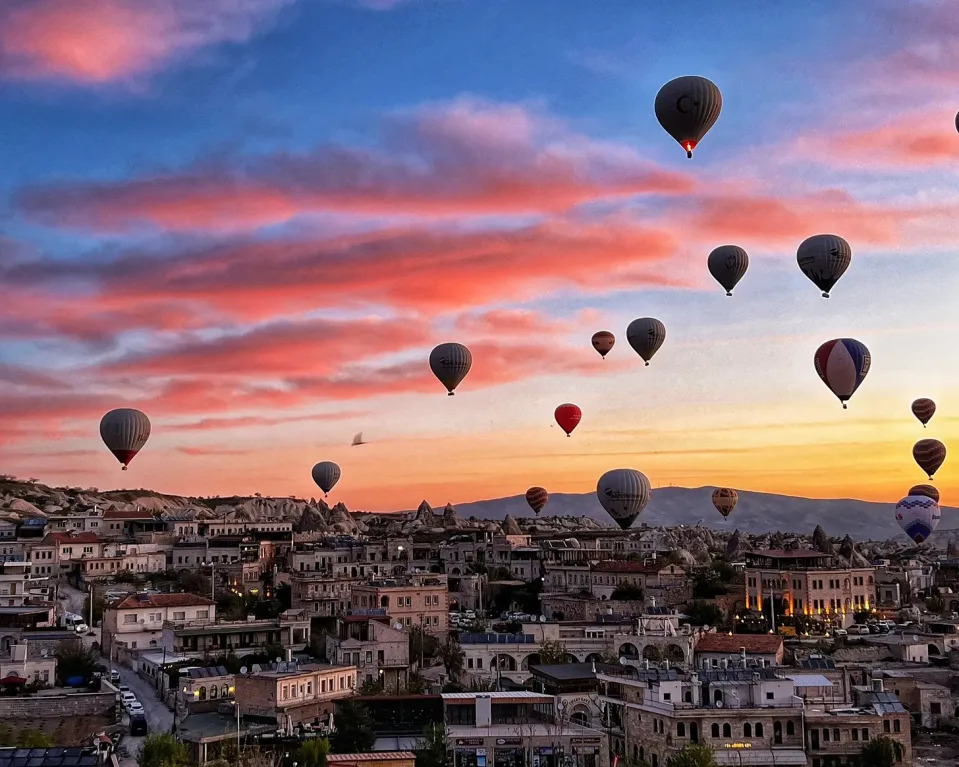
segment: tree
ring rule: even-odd
[[[421,658],[425,662],[434,658],[438,654],[440,646],[439,641],[436,637],[426,632],[420,627],[412,627],[409,633],[409,655],[410,661],[418,663]]]
[[[569,662],[569,654],[565,644],[558,641],[547,640],[541,644],[539,654],[540,660],[540,664],[545,665],[563,664]]]
[[[427,690],[427,684],[422,675],[416,672],[412,672],[408,675],[405,694],[416,695],[426,694]]]
[[[102,619],[103,613],[105,606],[105,600],[101,597],[95,597],[93,603],[93,618],[94,624],[100,622]],[[83,618],[89,618],[90,614],[90,598],[88,595],[84,600],[82,611]]]
[[[415,756],[415,767],[446,767],[448,746],[446,728],[441,724],[430,724],[424,732],[424,738],[414,750]]]
[[[639,601],[643,599],[644,593],[640,587],[632,584],[620,584],[615,588],[610,597],[612,600],[631,601]]]
[[[869,610],[860,610],[853,613],[853,619],[855,623],[865,623],[873,616]]]
[[[862,763],[871,767],[893,767],[902,757],[902,747],[898,742],[886,736],[881,736],[866,743],[862,748]]]
[[[178,741],[170,733],[159,733],[146,736],[139,753],[138,762],[139,767],[188,767],[191,763],[187,745]]]
[[[716,605],[700,600],[693,600],[686,605],[684,611],[688,618],[691,625],[696,626],[716,626],[722,622],[722,612]]]
[[[717,767],[717,763],[712,749],[706,746],[692,744],[688,744],[675,755],[667,759],[666,763],[666,767]]]
[[[364,680],[359,689],[358,694],[363,695],[381,695],[385,693],[383,678],[379,676],[374,676],[370,675]]]
[[[98,662],[97,652],[91,648],[86,648],[79,638],[61,641],[55,653],[57,660],[56,673],[62,683],[72,677],[80,677],[88,681],[91,677]]]
[[[932,613],[937,614],[941,614],[945,609],[945,600],[939,595],[933,595],[926,598],[925,603],[926,608]]]
[[[336,732],[330,737],[330,744],[334,753],[367,753],[372,751],[375,736],[373,722],[366,708],[360,704],[348,700],[341,706],[337,706],[335,717]]]
[[[316,739],[307,741],[295,752],[294,759],[296,763],[302,767],[327,767],[327,756],[331,750],[330,742],[326,739]]]
[[[447,676],[451,679],[457,679],[463,671],[465,654],[456,638],[450,635],[445,644],[440,649],[440,655],[446,670]]]

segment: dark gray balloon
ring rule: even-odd
[[[744,249],[735,245],[723,245],[714,249],[708,256],[708,268],[711,274],[726,291],[727,296],[732,296],[732,290],[745,274],[749,263],[748,255]]]
[[[655,99],[655,112],[660,125],[686,150],[688,158],[692,158],[692,152],[719,117],[722,106],[722,96],[718,87],[708,79],[696,76],[683,76],[670,81],[661,88]]]
[[[649,362],[664,342],[666,335],[666,329],[662,322],[654,318],[639,318],[630,323],[626,332],[627,340],[636,353],[640,355],[648,366]]]
[[[151,433],[151,424],[149,418],[141,411],[129,408],[122,408],[109,411],[102,418],[100,424],[100,432],[101,438],[107,447],[121,463],[123,471],[127,470],[128,465],[147,442]]]
[[[449,342],[440,344],[431,351],[429,362],[432,371],[439,381],[447,388],[449,396],[453,396],[454,390],[470,371],[472,360],[471,354],[468,348],[462,344]]]
[[[849,267],[852,254],[850,244],[841,237],[831,234],[820,234],[808,238],[801,243],[797,250],[797,262],[802,271],[821,291],[824,298],[829,298],[829,292]]]
[[[328,494],[339,480],[341,473],[340,467],[336,463],[328,461],[323,461],[314,466],[311,473],[314,481],[319,488],[323,490],[324,494]]]

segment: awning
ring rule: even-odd
[[[0,679],[0,684],[7,686],[22,685],[27,683],[29,681],[25,678],[14,675],[9,675]]]
[[[373,751],[377,752],[390,751],[411,751],[416,749],[423,743],[423,736],[410,737],[406,736],[392,737],[383,737],[377,737],[374,742]]]
[[[718,748],[714,754],[716,763],[722,767],[739,767],[739,765],[757,767],[805,767],[807,760],[805,752],[800,749],[730,749]]]

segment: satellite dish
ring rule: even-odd
[[[544,623],[547,622],[546,616],[542,615],[540,616],[539,617],[539,621],[540,623]]]
[[[715,707],[718,708],[722,708],[723,706],[723,701],[721,700],[717,700],[715,703]]]
[[[393,625],[394,629],[398,630],[402,630],[404,624],[398,621]]]
[[[277,664],[279,664],[284,661],[283,660],[281,657],[278,657],[274,659]]]
[[[619,658],[619,663],[624,666],[628,664],[627,658],[624,656]]]
[[[240,669],[240,674],[243,675],[247,674],[248,670],[249,669],[245,666],[242,666]]]

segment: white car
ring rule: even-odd
[[[77,634],[84,634],[90,630],[89,626],[84,623],[80,623],[75,626],[74,629]]]
[[[142,706],[139,702],[133,702],[126,708],[128,715],[133,716],[139,714],[146,714]]]

